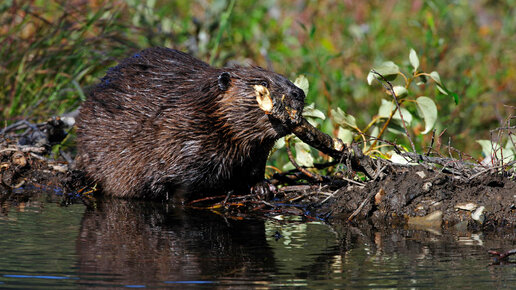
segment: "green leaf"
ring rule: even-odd
[[[402,97],[408,95],[408,91],[407,90],[404,86],[395,86],[394,85],[393,90],[397,97]]]
[[[389,159],[390,161],[396,164],[408,165],[411,164],[407,159],[407,158],[404,157],[395,152],[393,152],[392,151],[391,156]],[[412,163],[412,165],[415,165],[415,163]]]
[[[344,112],[338,107],[337,106],[337,110],[332,109],[331,112],[332,117],[334,122],[343,127],[348,126],[352,128],[357,128],[356,120],[354,116],[350,115],[349,115]]]
[[[384,99],[382,99],[382,103],[379,109],[378,113],[379,117],[385,118],[389,118],[393,110],[395,110],[396,106],[392,101],[388,101]],[[413,118],[411,113],[406,109],[402,107],[401,106],[401,111],[403,115],[403,117],[407,125],[411,123]],[[396,120],[401,121],[401,117],[398,110],[393,116],[393,120]]]
[[[447,89],[443,83],[442,82],[439,75],[436,71],[434,71],[430,73],[430,77],[437,83],[437,87],[439,91],[445,95],[449,95],[449,96],[453,97],[455,104],[458,104],[459,102],[459,96],[455,93]]]
[[[400,71],[398,66],[393,62],[392,61],[388,61],[383,63],[378,66],[373,68],[373,70],[382,75],[386,80],[391,81],[395,80]],[[367,81],[370,86],[375,78],[375,73],[372,72],[374,71],[370,71],[367,77]]]
[[[440,92],[445,95],[449,95],[448,94],[444,88],[445,87],[440,86],[442,85],[437,84],[437,87]]]
[[[436,83],[440,85],[442,84],[441,81],[440,77],[438,73],[439,72],[433,71],[430,74],[430,76]]]
[[[373,126],[370,131],[371,132],[370,134],[371,136],[376,138],[377,137],[378,137],[380,130],[378,126]],[[373,141],[370,142],[373,143]]]
[[[282,168],[283,171],[289,171],[295,169],[295,167],[290,161],[286,163]]]
[[[310,152],[310,146],[305,143],[301,142],[297,142],[296,144],[295,142],[296,158],[296,162],[301,166],[309,167],[313,167],[313,157]]]
[[[480,144],[482,148],[482,152],[484,156],[485,156],[487,160],[502,160],[502,156],[503,158],[503,162],[510,162],[514,160],[515,156],[515,155],[514,151],[506,146],[506,148],[502,148],[500,144],[493,142],[490,140],[476,140],[476,142]]]
[[[401,113],[403,114],[403,118],[406,123],[406,124],[408,127],[411,123],[413,119],[413,118],[412,114],[406,109],[407,108],[401,107]],[[399,120],[401,125],[401,117],[399,111],[398,111],[394,114],[393,119],[395,120]]]
[[[294,83],[298,88],[302,89],[306,97],[308,95],[309,87],[309,83],[307,79],[304,75],[300,75],[295,79]]]
[[[316,28],[315,24],[313,24],[310,30],[310,34],[309,35],[310,39],[314,39],[315,34],[316,32]]]
[[[493,155],[492,154],[493,150],[492,146],[494,146],[494,144],[492,144],[490,140],[476,140],[476,142],[480,144],[482,148],[482,153],[485,157]]]
[[[395,106],[393,103],[393,102],[382,99],[381,102],[382,102],[380,107],[379,108],[378,112],[378,116],[382,118],[389,118],[392,111],[394,110]]]
[[[351,144],[353,140],[353,135],[352,131],[339,126],[337,137],[338,138],[344,142],[346,144]]]
[[[445,94],[453,97],[455,104],[458,104],[459,102],[459,98],[458,94],[455,93],[449,90],[443,85],[442,86],[442,87],[438,85],[438,88],[440,91],[443,90],[446,92]]]
[[[414,68],[414,72],[417,71],[417,70],[419,66],[419,60],[417,55],[414,49],[411,49],[409,55],[409,59],[411,64]]]
[[[286,136],[285,138],[281,138],[276,141],[273,147],[276,150],[280,149],[285,147],[285,140]]]
[[[516,148],[514,148],[513,144],[511,143],[509,139],[503,152],[504,154],[504,162],[510,162],[516,159]]]
[[[516,148],[515,148],[513,143],[516,143],[516,136],[512,135],[507,136],[509,137],[508,139],[505,147],[506,149],[516,151]]]
[[[321,111],[315,108],[315,103],[312,103],[304,107],[302,115],[305,117],[315,118],[319,118],[323,120],[327,119],[326,118],[325,114]]]
[[[437,108],[433,100],[425,96],[421,96],[416,99],[416,104],[419,115],[422,117],[425,123],[425,130],[421,134],[426,134],[431,131],[435,124],[437,120],[438,113]]]
[[[399,120],[394,120],[393,118],[393,120],[389,125],[387,128],[387,131],[397,135],[403,135],[405,131],[401,124],[401,121]]]
[[[367,77],[367,82],[370,86],[375,79],[375,76],[373,72],[371,71],[370,71]]]

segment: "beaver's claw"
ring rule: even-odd
[[[277,190],[276,186],[271,183],[267,180],[263,180],[251,187],[250,192],[255,195],[260,199],[264,200],[268,200],[272,199],[277,192]]]

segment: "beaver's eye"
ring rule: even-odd
[[[267,88],[269,87],[269,86],[268,82],[264,81],[263,81],[259,84]]]

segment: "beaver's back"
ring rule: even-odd
[[[204,89],[199,85],[213,70],[208,65],[181,52],[169,49],[154,48],[142,51],[123,61],[117,66],[109,70],[106,75],[90,94],[88,100],[82,104],[78,120],[79,166],[84,169],[91,178],[102,186],[103,191],[116,196],[138,196],[144,194],[153,194],[150,188],[155,181],[155,171],[164,170],[159,145],[160,132],[164,129],[164,111],[173,116],[174,125],[166,129],[168,137],[177,140],[187,133],[197,130],[187,121],[192,118],[203,119],[203,115],[194,108],[196,102],[211,103],[210,95],[198,93]],[[178,142],[167,142],[167,151],[180,152],[187,156],[186,148]],[[165,189],[156,188],[154,193],[158,194]]]

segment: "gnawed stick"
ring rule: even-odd
[[[303,118],[300,123],[292,128],[291,129],[294,134],[304,142],[311,146],[328,155],[340,162],[345,162],[350,164],[352,170],[358,171],[362,172],[372,179],[375,175],[374,164],[371,158],[363,154],[361,150],[356,146],[351,146],[351,148],[345,145],[340,139],[334,138],[320,131],[309,123],[306,119]]]
[[[490,250],[487,252],[501,261],[505,261],[508,260],[508,257],[516,254],[516,249],[515,249],[504,252],[500,252],[492,250]]]

